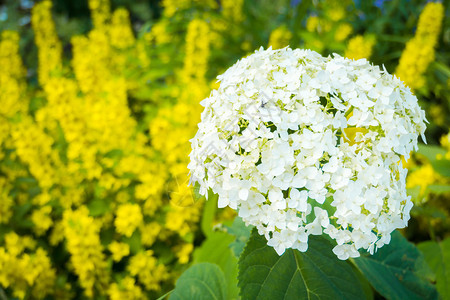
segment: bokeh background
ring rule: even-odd
[[[450,52],[449,5],[441,2],[409,0],[309,0],[134,0],[55,0],[51,1],[3,0],[0,4],[0,299],[155,299],[172,289],[177,278],[206,251],[201,245],[212,225],[219,230],[232,230],[235,213],[228,209],[216,209],[199,198],[195,190],[188,186],[189,139],[194,137],[202,108],[198,103],[218,86],[214,78],[239,59],[262,47],[310,48],[324,55],[336,54],[355,59],[365,58],[399,76],[416,94],[429,122],[426,134],[428,145],[421,144],[418,151],[405,164],[409,171],[406,185],[415,205],[409,227],[402,232],[410,241],[419,245],[432,268],[437,249],[450,254],[450,176]],[[238,270],[230,269],[227,274],[235,274]]]

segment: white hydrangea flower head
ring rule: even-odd
[[[288,247],[304,251],[308,249],[308,236],[326,234],[338,243],[333,250],[340,260],[359,256],[358,249],[365,249],[371,253],[389,242],[392,231],[407,226],[413,204],[406,193],[405,180],[407,170],[402,167],[401,155],[408,159],[411,151],[417,148],[417,137],[425,131],[425,113],[418,105],[417,99],[399,79],[364,59],[355,61],[338,56],[324,57],[314,51],[286,48],[277,50],[261,49],[239,61],[218,78],[221,86],[200,103],[205,107],[196,135],[192,140],[189,169],[192,183],[197,182],[200,186],[200,193],[206,196],[209,189],[218,195],[218,206],[236,209],[240,217],[248,224],[254,225],[280,256]]]

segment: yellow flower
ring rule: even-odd
[[[180,264],[185,264],[189,262],[190,256],[193,250],[193,244],[189,244],[183,244],[176,247],[175,246],[174,252],[175,252],[177,257]]]
[[[109,281],[109,277],[107,271],[107,266],[102,246],[99,235],[100,227],[93,218],[89,216],[89,210],[84,206],[82,206],[74,211],[68,209],[64,211],[63,216],[64,235],[67,241],[67,249],[70,254],[70,261],[74,269],[75,274],[78,276],[80,285],[84,290],[85,295],[91,299],[94,295],[94,285],[105,289]]]
[[[131,257],[129,264],[127,268],[130,274],[138,277],[139,282],[144,285],[147,290],[152,290],[156,291],[160,290],[160,282],[168,278],[168,274],[166,269],[163,265],[158,264],[157,260],[153,255],[153,251],[148,250],[146,251],[137,253],[135,256]]]
[[[348,58],[357,60],[358,59],[364,58],[369,59],[372,53],[372,49],[375,44],[376,39],[372,36],[365,36],[357,35],[349,40],[347,48],[345,52],[344,56]]]
[[[100,28],[104,27],[107,22],[109,21],[110,17],[110,1],[108,0],[89,0],[88,2],[91,13],[91,17],[95,28]]]
[[[43,86],[51,75],[60,73],[62,70],[62,46],[56,33],[55,25],[52,19],[51,11],[52,5],[51,1],[48,0],[35,4],[32,11],[32,17],[31,21],[35,36],[35,41],[38,48],[39,70],[38,69],[39,81]]]
[[[341,23],[337,28],[335,34],[335,40],[338,41],[342,41],[344,40],[352,33],[353,29],[350,24],[346,23]]]
[[[315,32],[319,25],[319,18],[316,16],[310,16],[307,18],[306,25],[306,29],[310,32]]]
[[[128,276],[124,278],[118,283],[112,283],[108,290],[108,294],[111,300],[125,300],[123,299],[131,300],[135,300],[148,299],[143,293],[141,288],[136,283],[134,278]]]
[[[209,47],[210,41],[210,32],[208,24],[204,21],[199,19],[194,19],[189,23],[186,36],[186,54],[184,64],[183,74],[188,82],[204,79],[208,66],[208,62],[210,51]]]
[[[33,210],[33,212],[31,216],[31,219],[34,224],[33,230],[35,231],[38,236],[42,235],[52,226],[53,222],[53,221],[50,215],[52,208],[51,206],[44,206],[40,208]]]
[[[406,188],[412,188],[416,186],[420,186],[420,195],[424,195],[426,190],[429,185],[437,183],[441,178],[441,176],[435,172],[431,165],[428,163],[411,172],[408,176],[406,182]]]
[[[271,32],[269,40],[269,45],[267,46],[272,46],[273,49],[277,49],[282,48],[288,46],[290,41],[292,38],[292,33],[288,30],[286,26],[280,26]]]
[[[118,208],[116,212],[116,217],[114,222],[117,232],[126,236],[130,237],[136,229],[143,221],[143,216],[141,211],[141,207],[137,204],[132,204],[129,203],[125,204],[121,204]]]
[[[161,225],[156,222],[152,222],[148,224],[144,224],[140,227],[141,237],[141,241],[143,245],[148,247],[152,246],[162,229]]]
[[[244,0],[222,0],[221,3],[222,9],[222,13],[224,17],[230,20],[234,23],[237,24],[241,23],[244,19],[244,16],[242,10]]]
[[[129,245],[125,243],[121,243],[114,241],[109,244],[108,248],[111,252],[113,256],[113,260],[115,261],[119,261],[124,257],[129,255],[130,253],[130,249]]]
[[[129,17],[129,14],[127,10],[123,8],[120,8],[115,10],[112,16],[111,22],[110,33],[111,45],[121,49],[131,47],[135,43],[135,39],[133,34]]]
[[[435,53],[435,47],[439,36],[444,15],[444,8],[442,3],[438,2],[429,2],[426,5],[420,16],[416,33],[414,37],[408,41],[404,50],[400,58],[399,63],[396,69],[396,74],[400,79],[404,81],[406,85],[413,89],[419,89],[425,85],[425,79],[424,75],[430,63],[434,61]]]

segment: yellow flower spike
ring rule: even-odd
[[[28,107],[28,101],[25,95],[26,91],[26,85],[25,78],[26,72],[19,54],[19,36],[17,32],[5,30],[1,33],[0,40],[0,64],[2,67],[2,71],[0,75],[0,97],[2,104],[0,107],[0,116],[9,118],[14,116],[17,112],[26,112]],[[2,120],[0,123],[2,131],[2,136],[1,140],[6,140],[8,135],[10,124],[9,124]]]
[[[68,209],[63,212],[63,220],[64,234],[67,241],[67,249],[70,254],[70,261],[73,266],[75,274],[78,275],[80,285],[84,290],[85,295],[92,298],[94,294],[94,284],[104,289],[108,286],[109,279],[105,257],[103,253],[103,247],[100,241],[99,233],[100,231],[100,226],[93,218],[89,216],[89,210],[83,206],[74,211]]]
[[[350,24],[346,23],[341,23],[337,28],[335,34],[335,40],[338,41],[342,41],[344,40],[352,33],[353,29]]]
[[[357,60],[363,58],[369,59],[371,56],[373,47],[376,41],[374,36],[367,36],[357,35],[349,40],[347,48],[345,52],[344,56],[348,58]]]
[[[319,25],[319,20],[318,16],[309,16],[307,19],[306,23],[306,27],[307,31],[311,32],[315,32],[317,29]]]
[[[111,45],[117,48],[122,49],[130,47],[135,43],[135,38],[132,30],[131,25],[129,14],[127,10],[123,8],[119,8],[114,11],[112,16],[111,23],[110,32],[109,30],[111,41]]]
[[[12,187],[6,179],[2,178],[0,178],[0,224],[4,223],[8,223],[8,222],[11,217],[13,212],[11,208],[14,204],[13,198],[9,195],[10,191]]]
[[[430,63],[434,61],[435,53],[435,49],[441,29],[444,15],[444,8],[442,2],[428,2],[425,6],[419,18],[418,24],[415,36],[405,44],[406,46],[400,58],[399,63],[396,69],[396,74],[400,79],[404,81],[406,85],[413,89],[419,89],[425,85],[425,80],[424,75]]]
[[[52,7],[52,2],[48,0],[35,4],[32,11],[31,21],[35,36],[35,41],[38,48],[38,54],[39,66],[38,75],[40,84],[44,86],[50,77],[55,74],[59,74],[62,70],[62,46],[57,35],[55,25],[52,19],[51,9]]]
[[[93,22],[95,28],[101,29],[105,28],[104,27],[109,21],[111,17],[110,6],[110,1],[108,0],[89,0],[88,2],[91,13],[92,22]]]
[[[269,42],[268,46],[272,46],[273,49],[279,49],[284,47],[289,46],[289,43],[292,38],[292,33],[288,30],[286,26],[280,26],[272,31],[269,38]]]
[[[186,54],[184,62],[183,76],[184,76],[187,84],[196,80],[203,80],[207,71],[207,67],[210,51],[209,47],[210,43],[210,32],[208,24],[204,21],[199,19],[194,19],[189,23],[186,36]]]
[[[222,2],[221,0],[222,12],[223,16],[228,19],[232,21],[233,23],[237,24],[241,23],[244,19],[243,10],[242,12],[244,0],[223,0]]]

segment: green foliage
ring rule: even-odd
[[[220,267],[225,276],[227,289],[228,299],[236,299],[238,295],[237,278],[238,271],[237,264],[238,260],[231,250],[229,246],[235,239],[233,236],[224,232],[212,232],[199,248],[198,247],[194,253],[194,264],[204,262],[213,263]]]
[[[265,238],[257,233],[255,228],[247,245],[239,260],[239,285],[241,289],[241,295],[243,299],[364,299],[365,296],[362,285],[349,262],[339,260],[332,252],[332,246],[324,237],[310,236],[308,241],[309,247],[305,253],[290,249],[280,257],[272,247],[268,246]]]
[[[230,227],[226,227],[228,233],[233,234],[231,235],[235,236],[235,241],[233,241],[230,245],[230,247],[233,251],[236,257],[239,257],[244,249],[245,246],[250,236],[253,226],[246,226],[242,219],[241,218],[237,216],[234,220],[232,226]]]
[[[214,299],[221,300],[227,300],[227,292],[225,282],[225,277],[221,269],[217,266],[211,263],[201,263],[192,266],[182,274],[176,283],[176,286],[170,297],[171,300],[182,300],[184,299],[189,300],[193,299],[204,300]]]
[[[212,226],[217,208],[217,202],[218,198],[217,195],[210,195],[209,199],[205,204],[203,211],[202,219],[201,224],[201,228],[205,236],[209,236],[213,231],[212,230]],[[196,195],[199,199],[198,195]]]
[[[355,264],[368,280],[375,289],[383,296],[389,299],[437,299],[438,297],[436,290],[432,285],[419,275],[426,277],[428,273],[424,263],[424,259],[420,252],[413,244],[408,242],[399,232],[395,231],[392,235],[391,242],[380,249],[373,255],[362,256],[353,260]]]
[[[436,282],[436,287],[439,293],[443,299],[450,299],[450,237],[441,242],[429,241],[423,242],[418,244],[417,246],[424,256],[427,263],[434,273]]]

